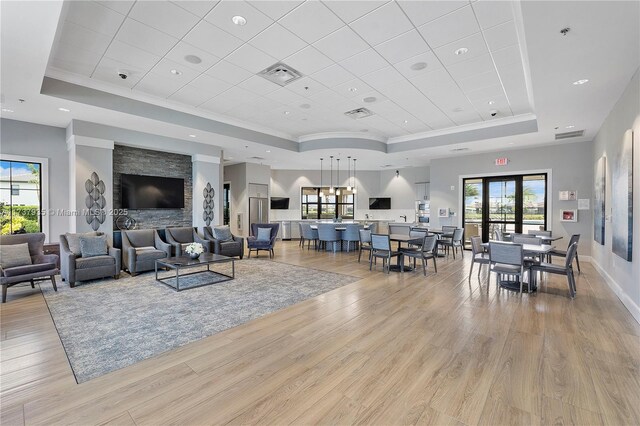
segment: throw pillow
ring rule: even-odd
[[[230,230],[229,226],[220,226],[222,227],[217,227],[213,228],[214,235],[215,239],[216,239],[222,242],[232,241],[233,240],[233,236]]]
[[[271,237],[271,228],[258,228],[258,234],[256,240],[259,241],[270,241]]]
[[[73,253],[77,256],[81,256],[80,239],[81,237],[90,236],[96,236],[99,234],[96,232],[90,232],[86,233],[65,233],[69,249]]]
[[[18,266],[31,265],[32,261],[27,243],[21,243],[23,244],[5,245],[0,245],[0,266],[5,269]]]
[[[108,253],[107,239],[105,234],[100,236],[83,236],[79,238],[80,246],[81,250],[81,254],[83,258],[105,255],[107,255]]]

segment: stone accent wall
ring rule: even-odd
[[[192,158],[189,156],[130,147],[116,144],[113,151],[113,201],[114,209],[121,209],[120,185],[121,181],[120,174],[131,174],[180,178],[184,179],[185,183],[184,194],[185,194],[184,209],[157,209],[129,210],[129,216],[137,221],[137,229],[160,228],[182,226],[192,226]],[[118,217],[114,216],[114,231],[118,230],[115,221]]]

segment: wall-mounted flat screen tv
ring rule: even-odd
[[[391,209],[391,198],[381,197],[377,197],[379,198],[369,198],[369,209],[374,210],[386,210]]]
[[[270,202],[270,208],[273,209],[289,209],[289,203],[290,199],[286,197],[271,197]]]
[[[152,176],[121,174],[121,206],[125,209],[179,209],[184,208],[184,179]]]

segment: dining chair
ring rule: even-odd
[[[413,248],[416,249],[419,247],[421,247],[425,236],[429,234],[428,230],[424,229],[411,229],[409,233],[409,237],[416,239],[408,243],[409,248]],[[437,241],[437,236],[436,239]]]
[[[410,230],[410,227],[405,225],[395,224],[390,223],[388,226],[389,230],[389,234],[397,234],[408,235]]]
[[[342,235],[341,240],[347,242],[347,252],[349,252],[351,243],[355,244],[354,245],[354,251],[356,245],[360,240],[360,236],[359,232],[364,226],[357,224],[347,224],[344,231],[342,231]]]
[[[336,243],[341,240],[341,232],[337,230],[335,224],[318,224],[318,236],[320,243],[326,247],[326,243],[330,242],[333,246],[333,252],[336,252]]]
[[[373,235],[373,233],[377,233],[377,230],[378,224],[374,222],[369,224],[368,225],[368,229]]]
[[[542,243],[542,238],[531,235],[521,234],[517,234],[512,236],[512,241],[513,243],[522,244],[541,245]]]
[[[567,250],[554,249],[548,253],[549,257],[549,264],[553,256],[567,258],[569,248],[575,243],[576,244],[578,243],[580,238],[580,234],[573,234],[570,239]],[[579,275],[581,272],[578,255],[576,247],[575,259]]]
[[[548,230],[528,230],[528,234],[531,235],[545,237],[552,237],[552,231]]]
[[[494,240],[497,241],[504,241],[504,236],[502,232],[499,228],[495,228],[494,231]]]
[[[472,254],[471,265],[469,275],[469,282],[471,281],[471,277],[473,269],[475,263],[479,263],[478,277],[480,277],[481,272],[483,264],[489,265],[490,263],[489,255],[485,251],[482,245],[482,238],[479,236],[471,237],[471,244]],[[490,272],[488,271],[488,277]]]
[[[500,242],[489,242],[490,271],[497,274],[498,285],[502,275],[508,275],[517,277],[520,283],[520,293],[522,293],[523,289],[525,267],[523,246],[520,244],[516,244]],[[530,293],[531,288],[531,282],[528,282],[528,289]]]
[[[311,224],[305,223],[301,223],[301,232],[302,248],[304,248],[304,243],[307,242],[307,248],[309,251],[312,240],[316,251],[318,247],[318,229],[311,229]]]
[[[371,240],[371,236],[372,234],[370,230],[360,229],[359,232],[359,246],[358,261],[360,264],[361,256],[363,251],[368,251],[370,259],[372,251]]]
[[[399,261],[401,272],[404,272],[403,253],[399,251],[393,251],[391,248],[390,236],[383,234],[371,234],[371,242],[372,250],[369,262],[370,270],[372,269],[373,260],[380,257],[383,261],[383,272],[386,265],[387,273],[389,275],[391,258],[395,257],[399,257]]]
[[[574,242],[568,247],[564,265],[557,265],[550,263],[542,262],[542,263],[531,266],[531,277],[535,277],[535,272],[545,272],[555,274],[564,275],[567,277],[567,281],[569,288],[570,297],[575,299],[576,289],[575,277],[573,270],[573,261],[577,254],[578,243]]]
[[[414,264],[413,263],[414,270],[416,267],[416,260],[421,259],[423,270],[423,275],[426,276],[427,259],[433,259],[435,273],[437,273],[436,255],[434,251],[437,241],[437,237],[434,235],[425,235],[422,241],[422,243],[419,249],[409,248],[404,248],[400,249],[404,257],[413,258]]]
[[[305,224],[306,223],[300,222],[298,223],[299,227],[299,235],[300,233],[299,247],[304,247],[305,241],[303,228]]]
[[[455,260],[458,247],[461,249],[462,256],[464,259],[464,250],[463,243],[464,233],[464,229],[460,228],[454,228],[452,237],[449,239],[446,238],[438,240],[438,246],[442,246],[446,248],[447,255],[449,254],[449,250],[452,249],[453,251],[453,257]]]

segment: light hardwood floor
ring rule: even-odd
[[[612,424],[640,424],[640,327],[592,267],[586,261],[577,282],[578,295],[572,302],[569,298],[565,279],[550,276],[537,294],[521,296],[496,288],[494,277],[488,285],[485,273],[479,281],[476,272],[468,283],[469,257],[439,261],[439,273],[395,273],[369,272],[365,262],[358,264],[354,253],[319,253],[299,249],[296,242],[277,243],[275,261],[359,276],[361,280],[243,325],[79,385],[75,381],[45,302],[38,288],[12,288],[1,312],[1,358],[0,373],[2,425],[27,424],[104,424],[123,425],[194,424],[402,424]]]

